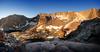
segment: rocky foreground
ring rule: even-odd
[[[0,52],[100,52],[100,30],[99,32],[100,26],[100,9],[96,9],[94,8],[89,10],[78,12],[60,12],[53,14],[40,14],[33,18],[28,18],[22,15],[15,15],[17,14],[11,15],[1,19],[0,22]]]

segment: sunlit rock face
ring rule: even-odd
[[[100,16],[99,15],[100,11],[99,13],[100,10],[93,8],[94,9],[84,10],[86,11],[74,12],[59,12],[52,14],[39,14],[40,18],[39,16],[39,19],[36,30],[39,31],[44,31],[42,30],[46,31],[50,31],[49,32],[54,34],[58,36],[59,37],[67,36],[68,34],[76,29],[77,29],[77,28],[80,24],[82,21],[87,20],[93,19]],[[66,36],[65,34],[66,32]]]
[[[64,24],[63,21],[62,21],[58,18],[54,18],[51,16],[42,16],[40,13],[40,18],[38,23],[37,26],[36,30],[39,32],[40,31],[47,31],[53,34],[55,34],[59,32],[60,31],[61,31],[62,28]],[[61,33],[59,33],[59,34],[60,34]]]
[[[99,10],[100,9],[91,8],[93,9],[82,11],[78,12],[87,19],[92,19],[99,16],[98,14],[100,13]]]

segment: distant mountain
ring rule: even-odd
[[[0,30],[3,30],[5,32],[9,32],[18,31],[22,31],[28,28],[26,27],[30,25],[29,23],[31,19],[28,18],[23,15],[19,15],[15,14],[14,15],[10,15],[4,18],[0,19]]]

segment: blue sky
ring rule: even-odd
[[[32,17],[35,16],[40,13],[52,13],[56,12],[71,11],[79,11],[88,9],[93,8],[100,8],[99,6],[100,4],[99,5],[100,1],[100,0],[0,0],[0,18],[5,17],[9,15],[16,14],[24,15],[28,17]]]

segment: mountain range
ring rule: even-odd
[[[66,36],[72,32],[72,31],[76,30],[78,26],[79,26],[81,22],[85,20],[89,20],[100,17],[100,9],[98,9],[92,8],[94,9],[84,10],[86,11],[74,12],[75,11],[71,12],[59,12],[51,14],[45,14],[47,13],[44,14],[42,13],[37,16],[39,17],[35,17],[39,19],[38,20],[36,27],[36,30],[37,32],[42,31],[46,31],[58,37],[62,37]]]
[[[41,13],[36,16],[32,18],[25,17],[24,15],[20,15],[16,14],[10,15],[1,19],[0,20],[0,52],[100,52],[100,30],[100,9],[93,8],[91,9],[78,12],[73,11],[71,12],[63,12],[49,13],[51,14],[45,13]]]

